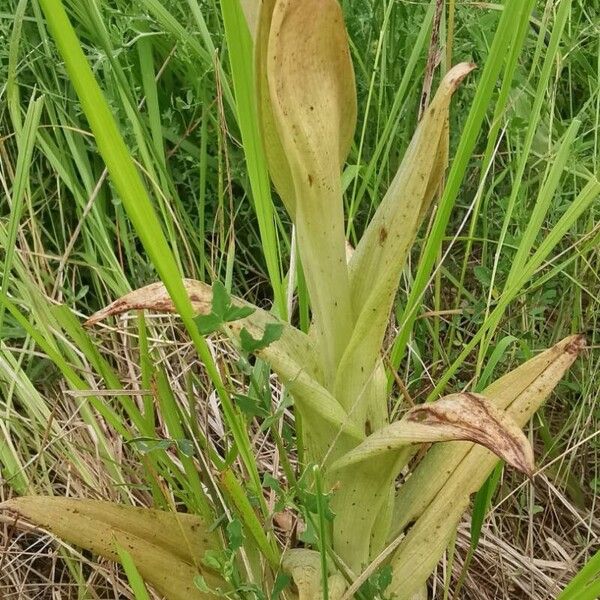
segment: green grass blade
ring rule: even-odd
[[[598,551],[582,568],[560,594],[558,595],[556,600],[595,600],[600,593],[600,551]]]
[[[400,320],[400,332],[394,343],[391,356],[392,365],[397,368],[404,354],[416,317],[421,298],[427,285],[431,271],[437,258],[448,222],[459,192],[462,181],[477,140],[493,93],[497,85],[497,79],[506,56],[507,49],[518,33],[518,29],[515,25],[515,14],[525,19],[530,15],[522,14],[523,0],[508,0],[504,7],[481,78],[454,160],[435,220],[429,234],[408,300]]]
[[[135,600],[150,600],[148,593],[143,580],[130,553],[122,546],[117,543],[115,544],[119,558],[135,597]]]
[[[2,331],[5,311],[5,307],[2,300],[7,291],[10,278],[15,251],[16,241],[26,195],[32,156],[44,101],[43,97],[36,100],[33,96],[30,102],[22,131],[18,137],[19,156],[18,156],[11,201],[11,209],[10,213],[1,287],[0,304],[0,331]]]
[[[239,127],[240,127],[255,211],[257,216],[262,246],[274,295],[275,305],[278,314],[281,318],[286,319],[286,297],[279,263],[278,246],[271,195],[269,174],[259,129],[254,84],[253,44],[244,14],[238,0],[223,0],[221,4],[233,80]]]
[[[236,445],[249,472],[256,490],[260,490],[260,480],[250,447],[247,433],[242,429],[242,421],[235,410],[224,386],[205,340],[200,334],[194,322],[194,314],[173,254],[170,249],[145,187],[125,144],[109,107],[84,55],[76,35],[60,0],[39,0],[53,37],[63,58],[72,83],[77,93],[110,176],[131,221],[151,261],[168,290],[222,403],[226,421],[232,431]]]

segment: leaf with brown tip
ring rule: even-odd
[[[507,412],[519,426],[523,427],[526,423],[544,402],[577,357],[585,343],[583,336],[576,335],[565,338],[554,346],[521,365],[492,383],[483,391],[483,395],[491,400],[497,409]],[[393,536],[397,535],[407,524],[416,519],[445,485],[454,471],[471,450],[477,450],[471,443],[461,442],[450,442],[433,446],[403,486],[399,490],[396,499]],[[438,475],[432,477],[432,472]]]
[[[320,461],[327,455],[326,462],[333,461],[364,438],[363,434],[353,424],[338,402],[321,383],[320,365],[310,337],[267,312],[232,296],[231,301],[235,307],[251,307],[255,312],[239,320],[223,324],[223,329],[228,332],[239,342],[241,333],[244,328],[256,339],[261,339],[268,324],[276,324],[282,327],[282,337],[254,353],[267,362],[287,386],[306,422],[305,433],[305,443],[309,460]],[[130,310],[152,310],[160,312],[174,312],[175,308],[165,287],[160,283],[155,283],[130,293],[90,317],[85,324],[90,325]],[[187,279],[184,284],[194,310],[200,315],[209,315],[212,309],[212,287],[204,283]]]
[[[410,524],[414,523],[392,558],[393,580],[389,590],[396,593],[399,600],[408,600],[412,592],[425,583],[443,553],[459,519],[468,505],[469,497],[481,487],[497,463],[497,457],[482,447],[463,442],[451,442],[433,446],[414,472],[397,494],[393,538]],[[502,410],[512,417],[519,426],[523,427],[545,400],[583,349],[585,342],[583,336],[577,335],[567,338],[491,384],[484,392]]]
[[[381,351],[381,347],[404,264],[422,221],[442,181],[448,154],[448,121],[451,98],[461,82],[474,68],[474,64],[462,63],[452,68],[443,79],[433,100],[419,124],[395,177],[350,260],[349,271],[353,308],[357,321],[337,374],[335,394],[342,404],[353,416],[357,425],[362,426],[368,413],[377,413],[378,407],[368,406],[374,400],[368,395],[357,401],[372,373]],[[372,423],[374,429],[384,423]]]
[[[268,323],[283,326],[283,332],[280,338],[266,349],[266,354],[270,354],[269,349],[276,349],[278,354],[288,358],[289,362],[301,364],[308,374],[319,381],[321,379],[319,362],[313,347],[313,343],[307,335],[263,310],[237,297],[230,297],[234,306],[253,309],[253,314],[227,325],[234,329],[233,333],[238,335],[242,328],[246,328],[253,337],[260,339]],[[157,282],[129,293],[89,317],[84,325],[89,326],[94,325],[110,317],[134,310],[149,310],[161,313],[177,312],[168,292],[162,282]],[[212,287],[202,282],[190,279],[184,279],[184,286],[196,314],[205,316],[211,313],[213,296]]]
[[[531,477],[534,467],[533,452],[527,439],[517,424],[505,413],[496,408],[488,399],[479,394],[465,392],[447,396],[435,402],[414,407],[399,421],[381,429],[370,436],[356,448],[332,465],[332,470],[347,468],[361,462],[379,459],[381,455],[401,449],[408,445],[453,440],[461,440],[470,441],[486,447],[519,471]]]
[[[226,589],[227,585],[221,577],[203,566],[202,559],[207,549],[218,550],[221,546],[218,538],[200,518],[193,515],[116,505],[109,502],[46,497],[17,497],[0,505],[0,509],[8,510],[72,544],[86,549],[114,561],[119,560],[116,544],[126,549],[133,559],[142,577],[169,600],[207,600],[213,596],[203,593],[194,586],[194,577],[201,574],[211,586]]]
[[[432,404],[418,406],[409,411],[401,420],[381,429],[368,437],[365,441],[335,462],[328,473],[328,478],[336,483],[337,490],[332,499],[332,509],[337,514],[334,524],[334,547],[352,569],[359,570],[374,555],[379,552],[385,539],[376,539],[373,535],[374,524],[389,497],[390,486],[411,456],[410,446],[415,444],[454,440],[470,440],[487,447],[510,464],[529,475],[533,473],[533,452],[527,439],[516,424],[481,395],[469,393],[452,394]],[[360,507],[358,513],[351,507]]]

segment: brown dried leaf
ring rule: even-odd
[[[267,362],[287,386],[296,401],[297,407],[306,423],[304,430],[307,455],[311,460],[320,461],[327,455],[326,463],[332,461],[364,439],[364,435],[354,426],[338,402],[322,385],[321,367],[311,338],[295,328],[277,319],[271,314],[237,298],[231,297],[234,306],[252,307],[255,311],[250,316],[224,325],[230,334],[239,341],[241,329],[246,328],[254,338],[261,339],[267,324],[276,323],[283,326],[283,333],[279,339],[256,353],[260,357]],[[165,287],[160,283],[155,283],[130,293],[90,317],[85,324],[90,325],[130,310],[152,310],[160,312],[175,312],[175,307]],[[187,279],[184,284],[194,310],[200,315],[210,314],[212,306],[212,287],[204,283]]]
[[[395,592],[399,600],[409,600],[412,593],[425,583],[444,551],[453,532],[469,502],[469,497],[481,487],[497,463],[497,457],[481,446],[463,442],[449,442],[433,446],[397,495],[392,539],[410,524],[414,523],[392,558],[393,580],[388,591]],[[522,428],[545,400],[583,349],[585,342],[583,336],[577,335],[565,339],[491,384],[484,392],[500,410],[504,411]]]
[[[407,413],[402,420],[383,428],[367,438],[362,444],[331,466],[334,470],[345,468],[360,462],[372,460],[412,444],[454,440],[471,441],[486,447],[514,467],[531,477],[534,467],[533,454],[530,444],[517,424],[482,395],[471,393],[460,393],[447,396],[433,403],[416,406]]]

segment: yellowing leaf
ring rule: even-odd
[[[397,494],[393,533],[394,537],[410,524],[414,523],[392,559],[393,581],[389,591],[395,591],[399,600],[408,600],[413,592],[426,581],[442,554],[459,520],[468,504],[470,495],[479,489],[497,463],[497,457],[479,446],[462,442],[435,444]],[[522,428],[543,403],[581,351],[585,342],[583,336],[570,336],[491,384],[484,392],[494,403],[497,408],[505,411]]]
[[[272,16],[275,5],[275,0],[262,0],[260,8],[257,29],[255,49],[255,71],[257,102],[259,122],[265,152],[272,181],[290,216],[294,219],[296,203],[294,185],[288,161],[279,136],[274,118],[269,89],[267,74],[267,67],[268,47]]]
[[[382,455],[414,444],[453,440],[468,440],[486,447],[515,468],[531,476],[534,468],[532,449],[527,439],[516,423],[503,412],[496,408],[482,395],[471,393],[460,393],[447,396],[436,402],[417,406],[412,409],[399,421],[381,429],[366,439],[363,443],[332,465],[332,470],[347,468],[364,461],[378,460]]]
[[[175,513],[117,505],[111,502],[45,497],[23,497],[10,500],[0,505],[1,509],[12,511],[19,519],[25,519],[74,545],[84,548],[114,561],[119,561],[117,546],[121,547],[129,553],[142,577],[169,600],[206,600],[212,596],[201,592],[193,585],[194,577],[201,574],[212,587],[228,588],[226,583],[215,573],[203,566],[202,558],[207,550],[217,550],[220,546],[218,536],[208,531],[208,525],[195,515]]]
[[[376,539],[372,534],[374,525],[380,512],[385,509],[393,482],[410,457],[410,445],[451,440],[470,440],[489,448],[510,464],[531,476],[533,469],[533,452],[527,439],[517,425],[501,411],[495,408],[481,394],[461,393],[448,396],[434,403],[418,406],[409,411],[401,420],[378,431],[333,464],[328,475],[329,479],[336,482],[336,492],[332,499],[332,508],[337,515],[334,524],[334,547],[352,569],[357,570],[364,566],[372,556],[379,552],[384,539]]]
[[[369,412],[377,412],[377,407],[383,400],[363,394],[363,400],[357,400],[369,379],[378,360],[389,317],[407,254],[412,246],[420,225],[442,180],[448,152],[448,120],[451,97],[460,83],[474,68],[472,64],[462,63],[452,68],[443,79],[435,96],[419,124],[392,184],[359,243],[350,261],[349,270],[353,309],[357,322],[337,373],[335,395],[360,427],[364,423]],[[383,425],[380,414],[379,422],[371,423],[373,430]]]
[[[543,403],[581,351],[584,341],[581,336],[570,336],[500,378],[488,386],[482,393],[493,403],[496,408],[507,412],[521,428]],[[450,476],[470,450],[475,449],[473,444],[462,442],[451,442],[433,446],[399,491],[396,500],[393,535],[397,534],[409,523],[415,520],[444,486]]]
[[[298,363],[312,377],[321,381],[320,367],[312,342],[308,336],[261,309],[236,297],[232,297],[231,302],[235,308],[253,308],[252,314],[226,325],[238,335],[243,327],[254,337],[259,339],[263,337],[267,325],[271,324],[283,327],[282,336],[271,345],[290,362]],[[127,294],[91,316],[86,322],[87,327],[96,324],[109,317],[133,310],[147,310],[172,313],[177,311],[164,285],[159,282],[144,287]],[[211,286],[195,280],[185,279],[184,285],[196,314],[206,316],[212,314],[213,292]]]
[[[337,366],[349,339],[353,321],[350,303],[350,292],[345,257],[344,221],[340,172],[354,132],[356,115],[356,95],[353,71],[341,9],[337,0],[277,0],[273,11],[268,42],[266,69],[273,117],[290,170],[294,187],[295,207],[294,219],[297,228],[299,249],[311,301],[318,344],[324,364],[325,386],[332,390]]]

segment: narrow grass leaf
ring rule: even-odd
[[[286,297],[279,265],[278,246],[270,188],[268,169],[258,123],[254,81],[253,44],[240,4],[238,0],[222,0],[221,6],[233,79],[238,121],[240,128],[252,194],[253,204],[257,217],[261,240],[271,284],[274,293],[277,312],[281,318],[286,319]]]
[[[119,558],[135,597],[135,600],[150,600],[147,589],[131,555],[125,548],[117,544],[116,543],[116,548]]]

